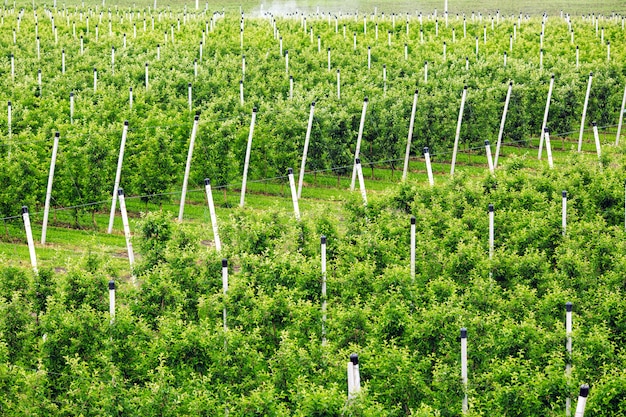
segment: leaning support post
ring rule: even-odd
[[[296,220],[300,221],[300,214],[297,194],[295,184],[293,172],[293,168],[288,168],[288,177],[291,193],[293,206],[294,208],[294,212]]]
[[[549,129],[545,127],[544,132],[544,136],[546,149],[546,153],[547,155],[549,168],[553,168],[554,167],[550,140]]]
[[[31,265],[35,274],[38,274],[37,262],[34,243],[33,238],[31,225],[28,208],[27,206],[22,206],[22,216],[24,224],[25,230],[31,263]]]
[[[584,129],[585,125],[585,121],[588,105],[593,76],[593,72],[590,72],[587,86],[581,119],[581,124],[579,134],[578,148],[578,152],[582,152],[582,145]]]
[[[185,170],[182,190],[180,204],[179,209],[178,222],[182,222],[184,213],[185,201],[188,183],[190,173],[190,169],[197,130],[199,121],[199,115],[194,116],[194,121],[191,134],[189,147]]]
[[[306,134],[305,135],[305,140],[302,158],[299,177],[298,179],[297,198],[301,198],[306,162],[311,133],[314,113],[315,107],[315,102],[312,102],[311,105]]]
[[[128,125],[128,121],[124,121],[121,143],[120,144],[120,149],[118,157],[118,161],[113,191],[110,215],[107,233],[111,235],[113,227],[115,213],[116,209],[117,193],[119,186],[121,176],[121,172],[123,161],[125,146],[129,123]]]
[[[365,186],[362,169],[361,162],[362,161],[358,158],[357,157],[355,165],[359,182],[360,191],[362,196],[364,206],[367,206],[367,198]]]
[[[406,150],[405,155],[403,172],[402,177],[402,182],[406,181],[407,177],[409,162],[411,146],[412,139],[415,119],[417,102],[418,98],[418,91],[416,88],[414,95],[409,126],[407,142]]]
[[[245,202],[245,197],[247,178],[247,172],[248,172],[250,156],[252,143],[254,128],[256,119],[257,109],[255,106],[252,111],[252,115],[249,133],[246,151],[244,163],[244,170],[242,180],[242,184],[240,200],[240,207],[244,208],[243,207]]]
[[[353,191],[355,187],[355,183],[357,174],[357,164],[361,165],[357,161],[360,157],[360,150],[363,133],[364,127],[365,117],[368,103],[368,99],[366,96],[364,99],[362,111],[358,133],[356,146],[355,151],[355,163],[353,169],[352,177],[351,181],[350,190]]]
[[[431,161],[430,157],[429,148],[424,146],[423,151],[426,165],[427,173],[429,184],[432,187],[434,184],[434,180]]]
[[[495,157],[494,162],[494,168],[497,168],[498,160],[500,153],[500,151],[502,140],[505,124],[512,91],[512,87],[513,83],[511,80],[509,83],[502,116],[497,140]]]
[[[554,83],[554,74],[551,77],[549,88],[544,114],[541,131],[540,138],[539,148],[538,153],[538,159],[541,159],[544,139],[544,134],[547,123],[548,116],[551,99]]]
[[[467,86],[464,86],[459,113],[456,130],[453,151],[450,174],[452,177],[454,174],[455,166],[457,154],[460,135],[460,132],[463,114],[465,102],[467,94]]]
[[[55,135],[53,145],[51,160],[49,173],[45,201],[43,222],[42,225],[42,232],[41,243],[43,246],[46,242],[46,236],[50,205],[52,187],[56,161],[59,142],[59,132],[56,132]]]
[[[132,276],[132,280],[134,285],[136,284],[136,280],[134,272],[134,253],[132,245],[131,235],[128,218],[126,207],[125,200],[124,192],[122,188],[118,188],[118,196],[119,200],[123,226],[127,247],[128,257]]]
[[[484,140],[485,148],[488,164],[489,173],[494,174],[494,166],[491,149],[490,143],[488,140]]]
[[[594,122],[592,122],[594,138],[597,155],[600,160],[601,157],[601,147],[598,130],[597,124],[594,120]]]
[[[623,118],[624,112],[626,108],[626,85],[625,87],[621,106],[619,119],[616,137],[616,141],[615,142],[616,146],[619,145],[619,141],[621,133],[621,131],[623,123]]]
[[[208,204],[214,237],[216,251],[219,252],[221,251],[221,243],[218,231],[218,227],[217,220],[211,187],[210,180],[211,179],[205,178],[204,183],[205,181],[205,190],[207,197]]]

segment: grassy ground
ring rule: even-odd
[[[31,218],[39,268],[65,269],[69,261],[94,253],[103,255],[113,276],[127,276],[130,272],[119,209],[114,224],[114,232],[110,235],[106,233],[109,218],[107,201],[96,213],[92,220],[92,213],[77,213],[72,210],[58,210],[52,213],[45,246],[40,244],[42,213],[33,213]],[[305,183],[299,205],[302,214],[321,212],[332,213],[339,223],[342,214],[342,203],[349,196],[350,175],[339,176],[329,173],[318,173],[305,175]],[[288,183],[286,179],[282,181],[249,182],[244,204],[247,210],[264,210],[270,207],[288,212],[293,209]],[[0,261],[7,264],[26,266],[30,265],[29,254],[22,220],[20,216],[4,221],[4,228],[0,234]],[[189,190],[183,221],[211,240],[210,218],[202,188]],[[392,172],[388,167],[366,167],[364,173],[368,199],[373,201],[382,193],[399,183],[401,176],[401,168]],[[487,175],[487,160],[484,149],[461,150],[457,158],[456,173],[479,177]],[[503,146],[500,157],[501,165],[515,155],[523,158],[528,169],[538,169],[547,166],[546,152],[541,160],[537,159],[538,139],[534,138],[527,146]],[[176,218],[179,210],[179,199],[173,197],[171,202],[160,205],[144,202],[134,198],[127,198],[127,206],[130,213],[131,230],[135,229],[140,213],[162,209],[170,213],[172,218]],[[229,214],[239,209],[240,189],[237,185],[225,190],[213,190],[218,218],[227,218]],[[551,138],[555,166],[566,163],[568,156],[577,149],[577,138]],[[435,158],[433,165],[435,184],[445,183],[450,177],[450,160],[447,154]],[[414,157],[409,166],[409,181],[428,186],[424,159]],[[591,162],[597,159],[593,136],[590,132],[584,137],[583,150]],[[600,135],[602,145],[605,152],[611,148],[615,140],[615,132],[608,130]]]

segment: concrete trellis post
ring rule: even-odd
[[[223,293],[224,297],[226,296],[228,289],[228,263],[227,259],[222,259],[222,273]],[[226,307],[224,304],[223,311],[223,328],[226,333],[227,330],[227,318]]]
[[[117,166],[113,192],[112,199],[110,215],[107,233],[111,234],[113,227],[115,213],[116,209],[116,205],[117,193],[121,177],[121,172],[128,129],[128,121],[125,121],[124,124],[120,146],[120,149],[118,157],[118,162]]]
[[[566,302],[566,349],[567,353],[566,364],[566,377],[568,380],[569,385],[569,379],[571,376],[571,366],[572,344],[572,310],[573,304],[570,302]],[[571,398],[568,396],[566,399],[566,416],[571,416]]]
[[[322,298],[322,344],[326,344],[326,333],[325,324],[326,320],[327,300],[327,289],[326,285],[327,275],[326,254],[326,250],[327,240],[326,236],[322,235],[321,238],[321,262],[322,284],[321,292]]]
[[[347,369],[348,391],[348,399],[350,400],[355,398],[359,394],[361,389],[360,382],[359,360],[357,353],[350,354],[350,361],[348,362]]]
[[[494,250],[494,206],[493,204],[489,204],[488,208],[489,218],[489,236],[488,240],[489,250],[489,260],[493,260]]]
[[[453,151],[451,166],[450,175],[453,176],[454,174],[456,160],[459,142],[461,125],[462,121],[465,102],[467,95],[467,86],[464,86],[461,101],[455,136]]]
[[[546,148],[546,152],[548,160],[548,164],[550,168],[554,168],[551,147],[550,137],[548,128],[544,128],[544,136]]]
[[[468,396],[467,392],[468,382],[467,357],[467,329],[462,327],[460,331],[461,353],[461,378],[463,386],[464,393],[464,397],[462,403],[462,413],[465,414],[468,412]]]
[[[416,280],[415,279],[416,271],[416,220],[415,216],[411,216],[410,223],[410,272],[412,281]]]
[[[485,148],[488,164],[489,173],[494,174],[494,166],[491,149],[490,143],[488,140],[484,140]]]
[[[615,144],[617,145],[615,146],[619,145],[619,141],[621,133],[621,131],[623,123],[623,117],[626,106],[626,87],[625,87],[621,106],[619,119],[617,131]]]
[[[402,177],[402,182],[406,181],[408,170],[412,138],[413,134],[415,116],[418,97],[418,91],[416,88],[414,95],[409,126],[407,142],[406,150],[405,155],[403,172]]]
[[[355,182],[357,174],[357,165],[361,164],[356,162],[360,157],[360,150],[363,133],[365,120],[365,117],[368,104],[368,99],[366,96],[364,99],[362,111],[358,133],[356,146],[355,151],[355,162],[352,175],[350,190],[353,191],[355,187]]]
[[[48,179],[46,195],[44,209],[44,214],[42,226],[42,232],[41,243],[43,246],[46,242],[47,225],[49,213],[51,194],[56,161],[59,142],[59,132],[56,132],[54,139],[50,167]]]
[[[185,201],[188,183],[193,152],[199,121],[199,115],[195,115],[190,140],[185,170],[181,195],[179,210],[178,221],[182,222],[184,213]]]
[[[578,152],[581,152],[582,148],[583,135],[584,131],[585,123],[585,119],[587,111],[590,94],[590,92],[593,76],[593,72],[591,72],[589,76],[584,102],[579,135],[578,148]]]
[[[512,90],[513,83],[511,80],[509,83],[502,116],[498,136],[496,147],[496,152],[494,162],[494,168],[497,168],[498,161],[503,134],[506,121],[506,118],[510,101]]]
[[[360,157],[355,160],[355,166],[357,173],[357,178],[358,176],[360,190],[362,197],[364,205],[367,206],[367,198],[365,186],[362,169]]]
[[[136,281],[134,273],[134,253],[132,245],[131,235],[129,223],[127,213],[125,201],[124,192],[122,188],[118,188],[118,196],[119,200],[123,226],[127,247],[129,262],[132,276],[133,284],[136,284]]]
[[[551,98],[552,93],[554,85],[554,75],[552,75],[550,81],[549,89],[547,98],[542,125],[540,137],[540,141],[538,153],[538,159],[541,159],[544,139],[544,133],[546,128]]]
[[[428,147],[424,147],[423,150],[426,166],[429,184],[432,187],[434,184],[434,180],[430,156],[429,149]]]
[[[240,207],[244,207],[247,178],[247,174],[248,170],[251,150],[253,135],[257,112],[257,108],[255,106],[252,111],[252,115],[250,128],[247,145],[244,163],[244,170],[242,180],[242,184],[240,200]]]
[[[597,124],[594,120],[592,123],[594,138],[596,150],[598,158],[601,158],[601,147],[598,130]]]
[[[567,191],[563,190],[562,193],[562,234],[564,237],[566,233],[567,219]]]
[[[294,212],[296,219],[296,220],[300,221],[300,214],[298,202],[298,198],[294,179],[293,170],[292,168],[288,168],[288,177],[291,193],[293,206],[294,208]]]
[[[306,162],[307,157],[310,138],[315,107],[315,102],[312,102],[311,104],[309,117],[307,126],[307,130],[305,136],[305,140],[300,170],[298,181],[297,196],[298,199],[301,198]]]
[[[22,214],[29,251],[31,265],[35,274],[38,274],[37,260],[36,257],[34,242],[33,238],[31,225],[28,208],[27,206],[22,206]]]
[[[212,193],[210,182],[209,178],[205,178],[204,183],[205,181],[205,190],[207,197],[208,204],[214,237],[216,251],[219,252],[221,251],[221,243],[218,231],[218,227],[217,220],[213,198]]]
[[[589,391],[589,387],[587,384],[583,384],[580,388],[578,400],[575,415],[575,417],[584,417],[584,414],[586,406],[587,399]]]
[[[109,306],[110,320],[110,324],[113,324],[115,319],[116,296],[116,289],[115,282],[114,280],[110,280],[108,284],[109,292]]]

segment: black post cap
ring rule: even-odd
[[[74,92],[70,92],[70,97],[73,97],[74,96]]]
[[[410,221],[411,225],[415,225],[416,224],[416,220],[415,216],[411,216],[411,217]]]
[[[424,147],[423,149],[423,153],[426,154],[430,153],[429,152],[429,148],[428,147]]]
[[[124,196],[124,192],[123,188],[119,188],[118,191],[118,196]]]
[[[361,162],[360,158],[356,158],[355,162],[357,165],[361,163]]]
[[[414,94],[417,95],[418,93],[418,89],[415,89],[415,90]]]
[[[566,306],[566,311],[568,312],[572,312],[573,304],[571,302],[567,302],[565,306]]]
[[[129,91],[132,92],[133,90],[133,88],[131,87],[129,87]]]
[[[490,144],[489,140],[485,140],[484,142],[485,146],[489,146]]]
[[[358,365],[359,361],[358,356],[358,354],[354,353],[350,355],[350,362],[354,365]]]
[[[590,75],[591,78],[593,76],[593,72],[590,72],[589,76]]]
[[[56,131],[58,132],[55,132],[55,136],[57,139],[60,135],[60,132]]]
[[[293,170],[292,168],[288,168],[287,171],[288,175],[293,175]]]
[[[22,206],[22,214],[27,214],[28,212],[28,207],[26,206]]]
[[[547,133],[549,133],[549,128],[545,127],[547,128],[544,128],[544,132]]]
[[[364,100],[364,102],[368,102],[368,97],[365,97]]]
[[[461,339],[466,339],[467,337],[467,329],[465,328],[461,328],[460,331],[460,335]]]
[[[10,100],[9,102],[8,100],[8,106],[11,106],[12,105]],[[73,94],[72,92],[71,94]]]
[[[210,180],[209,178],[205,178],[204,181],[205,186],[206,186],[210,185]]]
[[[326,244],[326,241],[327,239],[325,235],[322,235],[321,238],[321,244]]]
[[[188,87],[191,87],[193,85],[190,83],[188,83]]]
[[[252,113],[256,113],[257,111],[257,107],[253,107],[252,111],[254,112]]]
[[[592,126],[596,127],[597,125],[596,121],[593,121],[592,124]]]
[[[194,122],[200,121],[199,120],[199,114],[196,114],[194,117]]]
[[[588,396],[589,392],[589,385],[587,384],[583,384],[582,386],[581,384],[579,396],[585,398]]]
[[[243,80],[240,80],[239,84],[240,82],[240,85],[243,84]],[[191,84],[190,83],[190,85],[191,85]]]
[[[562,197],[565,198],[567,197],[567,191],[563,190],[562,193]]]
[[[115,290],[115,282],[114,280],[110,280],[108,284],[109,290]]]
[[[314,100],[311,104],[311,107],[314,107],[316,103]]]
[[[493,204],[489,204],[488,208],[489,212],[494,212],[494,206]]]
[[[226,268],[228,265],[228,260],[224,258],[223,260],[222,258],[222,268]]]
[[[124,126],[128,126],[129,125],[129,121],[127,120],[124,121]]]
[[[553,73],[551,76],[552,81],[553,79],[554,81],[555,76]]]

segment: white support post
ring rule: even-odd
[[[188,104],[189,110],[191,113],[192,109],[192,84],[190,83],[188,83]]]
[[[498,161],[502,140],[506,119],[507,114],[511,96],[513,83],[511,80],[509,83],[502,116],[497,140],[495,157],[494,162],[494,169],[497,168]]]
[[[488,167],[490,174],[494,174],[494,166],[491,149],[490,144],[491,143],[487,140],[484,141],[486,153],[488,163]]]
[[[368,102],[368,99],[366,96],[364,99],[362,111],[358,133],[356,146],[355,151],[355,163],[353,169],[350,190],[353,191],[355,187],[355,183],[357,174],[357,161],[360,157],[360,150],[363,132],[364,128],[365,118]]]
[[[182,222],[184,213],[185,201],[188,183],[193,152],[199,121],[199,115],[195,115],[190,140],[185,170],[182,190],[180,204],[179,209],[178,222]]]
[[[489,218],[489,234],[488,238],[489,250],[489,260],[493,260],[494,250],[494,206],[493,204],[489,204],[488,208]]]
[[[296,190],[294,177],[292,168],[288,168],[288,177],[290,188],[294,210],[295,217],[297,221],[300,221],[300,213],[299,209],[297,192]]]
[[[306,134],[305,135],[305,140],[299,176],[298,180],[297,197],[298,199],[301,198],[301,194],[302,190],[305,171],[306,162],[310,138],[315,107],[315,102],[312,102],[311,105]]]
[[[109,292],[109,302],[110,324],[114,324],[115,319],[116,291],[115,281],[114,280],[110,280],[108,284]]]
[[[35,274],[38,274],[37,260],[36,257],[34,242],[33,238],[31,225],[28,208],[27,206],[22,206],[22,214],[29,251],[30,259],[33,270]]]
[[[427,83],[428,79],[428,61],[425,61],[424,66],[424,83]]]
[[[132,276],[132,280],[134,285],[136,284],[136,280],[134,272],[134,254],[132,244],[131,235],[127,213],[124,192],[122,188],[118,188],[118,196],[119,200],[123,226],[126,241],[129,263]]]
[[[405,155],[403,172],[402,177],[402,182],[406,181],[407,177],[409,164],[411,145],[413,133],[417,102],[418,98],[418,91],[416,88],[414,95],[409,126],[407,142],[406,150]]]
[[[291,100],[293,99],[294,81],[293,76],[290,75],[289,78],[289,99]]]
[[[462,413],[467,415],[468,409],[468,396],[467,392],[468,384],[468,379],[467,356],[467,329],[462,327],[460,331],[461,351],[461,378],[463,386],[464,396],[462,404]]]
[[[562,193],[562,235],[564,236],[566,235],[567,217],[567,191],[563,190]]]
[[[423,150],[426,166],[429,184],[431,187],[434,186],[434,180],[430,156],[429,149],[428,147],[424,147]]]
[[[205,178],[204,183],[205,181],[205,190],[207,198],[210,215],[213,232],[214,236],[216,252],[221,252],[221,242],[219,237],[217,220],[213,198],[212,193],[210,182],[211,179]]]
[[[59,132],[56,132],[54,138],[51,160],[49,173],[46,193],[44,210],[44,214],[42,226],[42,232],[41,243],[43,246],[46,242],[47,225],[49,213],[51,194],[56,161],[59,142]]]
[[[228,287],[228,263],[227,259],[222,259],[222,273],[223,293],[225,299],[227,293]],[[225,333],[227,330],[227,318],[226,307],[224,304],[223,311],[223,327]]]
[[[147,91],[149,87],[149,65],[147,62],[145,65],[145,87]]]
[[[355,160],[355,165],[359,182],[360,191],[361,193],[364,205],[367,206],[367,198],[365,186],[362,169],[360,157]]]
[[[416,220],[415,216],[411,216],[410,223],[410,272],[412,281],[416,280],[415,279],[416,271]]]
[[[326,254],[326,250],[327,240],[326,236],[322,235],[321,238],[321,262],[322,284],[321,292],[322,298],[322,344],[325,345],[326,343],[326,333],[325,324],[326,320],[327,300],[327,292],[326,283],[327,275]]]
[[[129,87],[129,108],[132,112],[133,102],[133,88],[131,87]]]
[[[464,86],[459,113],[456,130],[453,151],[451,166],[450,175],[453,176],[454,174],[456,160],[457,154],[460,135],[460,132],[463,114],[465,102],[467,94],[467,86]]]
[[[575,417],[584,417],[584,414],[586,406],[587,399],[589,391],[589,387],[587,384],[583,384],[580,388],[578,400],[575,415]]]
[[[247,145],[244,163],[244,170],[242,180],[242,184],[240,200],[240,207],[243,208],[245,200],[245,196],[247,179],[247,175],[249,164],[251,150],[253,135],[257,112],[257,108],[255,106],[252,111],[252,115],[250,128]]]
[[[122,167],[126,141],[128,129],[128,121],[124,121],[124,125],[121,140],[115,179],[114,184],[111,206],[109,222],[107,231],[108,235],[112,233],[116,208],[116,204],[117,194],[121,177],[121,171]]]
[[[93,73],[93,90],[95,94],[97,91],[97,70],[98,69],[94,68]],[[41,72],[40,73],[41,75]]]
[[[594,120],[592,123],[594,138],[597,155],[600,160],[601,157],[601,147],[598,130],[597,124]]]
[[[337,99],[340,100],[341,98],[341,91],[340,74],[340,69],[337,69]]]
[[[581,120],[581,124],[580,128],[578,146],[578,152],[581,152],[582,150],[583,133],[584,133],[586,113],[587,111],[590,94],[591,84],[592,84],[593,72],[590,72],[586,91]]]
[[[545,127],[544,132],[544,136],[546,149],[546,153],[547,155],[549,168],[553,168],[554,167],[552,154],[550,138],[549,133],[549,129]]]
[[[331,49],[329,46],[327,49],[327,70],[330,71],[331,69]]]
[[[352,400],[359,394],[361,389],[360,382],[359,360],[357,353],[350,354],[350,362],[348,362],[347,370],[348,384],[348,400]]]
[[[619,145],[620,136],[623,123],[623,118],[624,112],[626,108],[626,85],[625,87],[622,102],[620,110],[620,114],[619,119],[617,131],[615,145]]]
[[[549,110],[554,83],[554,74],[551,77],[549,88],[544,114],[541,131],[540,138],[539,148],[538,153],[538,159],[541,159],[544,137],[544,133],[546,128]]]
[[[70,123],[73,124],[74,106],[74,93],[72,92],[70,92]]]
[[[572,344],[572,310],[573,304],[570,302],[566,302],[566,349],[567,353],[566,364],[566,375],[568,386],[570,381],[569,380],[571,376],[571,366]],[[571,416],[571,398],[568,396],[566,399],[566,416],[569,417]]]

